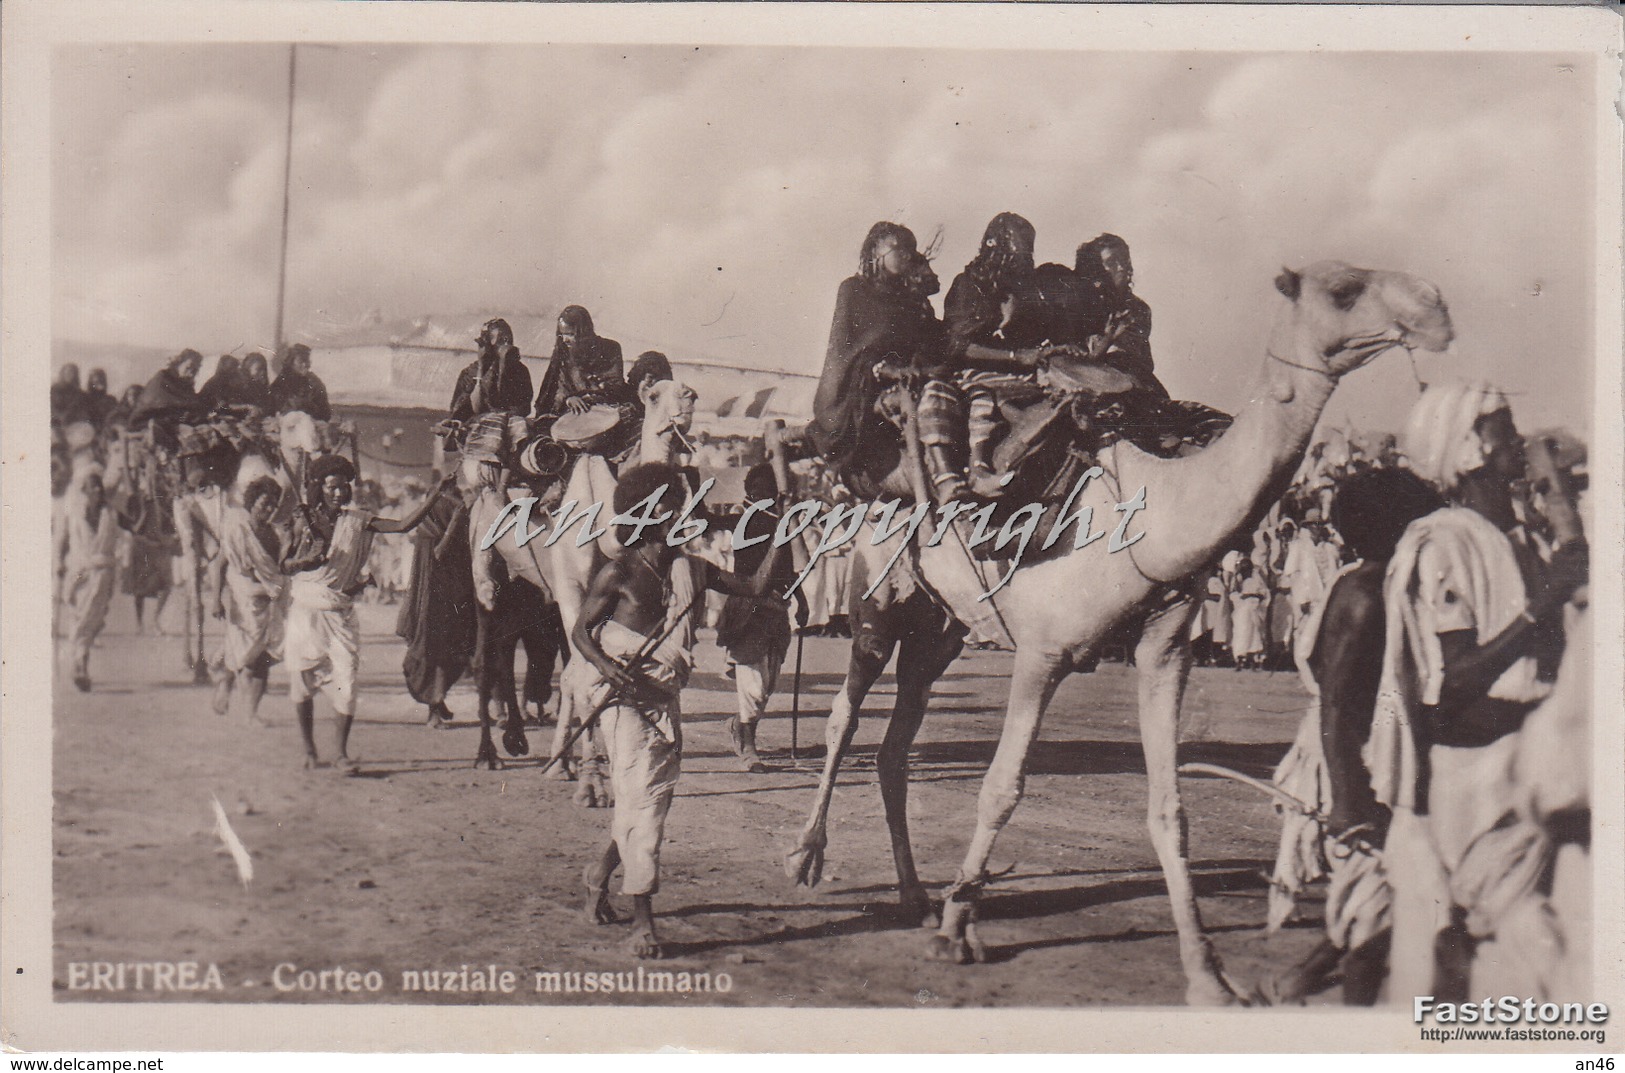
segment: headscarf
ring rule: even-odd
[[[482,351],[490,349],[496,352],[514,343],[514,334],[508,322],[502,318],[492,318],[484,323],[476,341]],[[501,336],[501,342],[496,338]]]
[[[597,337],[590,312],[583,306],[571,305],[564,308],[559,315],[558,320],[561,325],[567,324],[575,330],[577,336],[576,347],[577,353],[586,350],[589,342]],[[557,332],[552,358],[556,362],[569,355],[562,338],[562,332]]]
[[[1075,271],[1091,281],[1106,282],[1107,278],[1101,260],[1103,253],[1108,249],[1120,249],[1126,253],[1130,250],[1127,241],[1112,233],[1103,233],[1079,246],[1075,254]]]
[[[1035,270],[1032,252],[1036,234],[1034,226],[1022,216],[1009,212],[1001,212],[990,221],[986,228],[977,254],[965,269],[968,274],[1000,286],[1012,278],[1029,274]]]
[[[1450,380],[1428,385],[1412,409],[1402,443],[1410,470],[1446,494],[1452,491],[1464,476],[1483,466],[1485,458],[1485,445],[1475,425],[1480,418],[1509,408],[1508,400],[1500,389],[1486,382]]]

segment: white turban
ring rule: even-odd
[[[1511,407],[1502,390],[1482,381],[1452,381],[1429,384],[1412,409],[1401,446],[1413,472],[1445,493],[1453,490],[1464,475],[1482,467],[1485,459],[1485,446],[1475,426],[1479,418]]]

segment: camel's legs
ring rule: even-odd
[[[494,687],[498,655],[493,649],[499,648],[494,639],[494,615],[482,607],[477,610],[476,653],[478,664],[478,714],[480,725],[480,740],[474,766],[495,770],[501,767],[491,735],[490,703]]]
[[[575,647],[572,632],[580,613],[584,592],[574,592],[563,586],[555,586],[557,607],[564,644],[565,665],[559,679],[556,726],[551,753],[554,757],[560,757],[570,734],[587,714],[578,703],[576,679],[582,675],[582,669],[589,666]],[[558,760],[556,769],[560,778],[574,778],[573,756],[564,756]],[[586,755],[588,746],[583,746],[582,753]]]
[[[1018,650],[1012,671],[1010,699],[998,747],[982,785],[978,801],[977,826],[957,879],[945,897],[941,929],[932,941],[932,955],[960,962],[984,959],[974,928],[975,910],[997,835],[1018,806],[1024,790],[1024,765],[1046,709],[1060,681],[1070,672],[1072,664],[1063,654],[1030,648]]]
[[[499,646],[502,651],[498,669],[498,687],[501,691],[499,698],[505,709],[503,744],[510,757],[528,755],[529,745],[524,730],[523,715],[518,700],[515,668],[515,659],[519,646],[519,639],[517,635],[505,639]]]
[[[1195,603],[1188,599],[1153,613],[1147,620],[1136,653],[1139,671],[1139,714],[1149,788],[1148,827],[1165,878],[1179,941],[1181,959],[1187,976],[1186,1002],[1195,1005],[1226,1004],[1237,998],[1223,978],[1219,959],[1203,929],[1188,869],[1188,833],[1177,781],[1176,758],[1179,712],[1190,667],[1188,628]]]
[[[938,623],[939,630],[904,637],[897,660],[896,706],[877,756],[878,775],[898,876],[900,908],[907,917],[929,928],[937,925],[928,897],[917,875],[910,838],[907,813],[909,752],[926,713],[930,688],[962,650],[964,630]]]
[[[826,757],[813,810],[796,846],[785,857],[785,874],[798,885],[814,886],[821,880],[827,839],[826,821],[840,764],[857,728],[862,702],[890,659],[895,642],[872,634],[863,636],[861,631],[851,647],[847,676],[834,702],[826,727]]]

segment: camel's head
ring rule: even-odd
[[[645,409],[644,436],[662,437],[669,432],[675,432],[680,440],[691,427],[697,395],[693,390],[680,382],[668,379],[645,384],[641,390],[641,398]]]
[[[1322,368],[1335,378],[1363,365],[1393,346],[1442,352],[1454,339],[1448,309],[1437,287],[1417,277],[1398,272],[1357,268],[1338,261],[1321,261],[1297,271],[1284,268],[1275,285],[1290,303],[1285,314],[1277,321],[1271,341],[1271,352],[1290,362]]]

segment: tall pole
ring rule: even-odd
[[[288,75],[288,91],[285,142],[284,176],[281,219],[281,234],[276,299],[276,312],[273,360],[279,360],[284,348],[284,312],[289,226],[291,164],[297,52],[297,44],[290,44]]]

